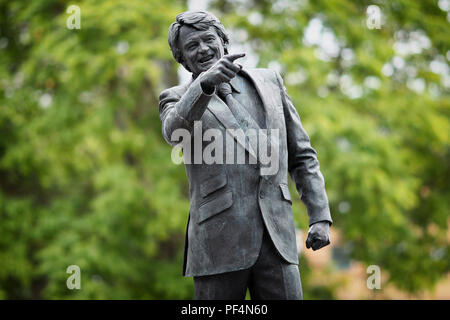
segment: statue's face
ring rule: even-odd
[[[197,75],[207,70],[224,55],[224,49],[222,41],[212,26],[207,30],[197,30],[188,26],[183,26],[180,31],[179,40],[179,44],[183,55],[184,65],[188,67],[193,74]]]

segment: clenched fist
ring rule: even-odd
[[[322,221],[313,224],[309,229],[307,238],[306,243],[306,248],[311,248],[315,251],[329,244],[330,244],[330,238],[329,223],[326,221]]]

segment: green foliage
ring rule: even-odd
[[[0,55],[0,67],[2,94],[0,98],[0,129],[1,133],[0,156],[0,295],[5,298],[186,298],[192,296],[192,281],[181,276],[182,252],[189,201],[184,194],[184,168],[173,166],[170,160],[170,149],[162,140],[157,101],[158,93],[166,86],[175,85],[176,71],[167,42],[167,27],[183,8],[181,3],[168,5],[166,1],[82,1],[77,3],[81,9],[81,30],[66,29],[68,1],[1,2],[1,33],[9,42]],[[73,263],[81,267],[82,290],[69,291],[66,286],[66,268]]]
[[[179,299],[193,297],[192,280],[181,277],[183,242],[189,204],[184,168],[170,162],[170,148],[162,138],[157,103],[159,92],[177,83],[177,68],[167,44],[167,30],[177,14],[186,9],[183,1],[128,1],[81,0],[76,3],[81,8],[81,30],[66,28],[68,0],[17,1],[0,0],[0,298]],[[365,263],[378,265],[390,274],[390,281],[411,293],[430,288],[449,270],[448,240],[446,236],[449,208],[449,163],[450,101],[443,77],[430,70],[430,63],[436,59],[447,64],[449,45],[447,14],[437,7],[436,1],[316,1],[216,1],[210,5],[227,28],[246,30],[245,38],[259,58],[259,65],[265,67],[272,61],[278,61],[289,92],[318,153],[325,179],[335,225],[353,245],[352,257]],[[306,26],[317,16],[339,41],[339,53],[325,61],[318,58],[318,45],[307,46],[302,40]],[[403,56],[405,68],[394,68],[391,77],[382,73],[383,67],[397,55],[393,46],[401,37],[400,29],[406,32],[421,30],[432,43],[420,52]],[[303,263],[305,298],[332,298],[334,288],[310,286],[307,265]],[[380,6],[385,20],[381,29],[368,30],[365,9],[373,2]],[[66,268],[73,263],[81,267],[82,290],[68,290]],[[294,205],[295,218],[302,227],[306,225],[305,210],[298,201]],[[422,92],[412,90],[415,78],[423,79],[427,88]],[[251,24],[248,15],[260,13],[263,24]],[[348,78],[362,93],[352,97]]]

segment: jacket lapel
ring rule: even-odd
[[[264,139],[263,144],[266,144],[267,148],[270,148],[271,152],[279,153],[279,142],[276,138],[271,135],[271,129],[274,128],[274,123],[276,112],[276,105],[273,103],[272,96],[277,93],[278,88],[274,88],[273,84],[263,76],[261,71],[257,72],[256,70],[242,70],[252,81],[261,99],[265,111],[266,131],[262,130],[263,134],[260,137]],[[267,135],[263,133],[267,132]]]
[[[227,105],[215,94],[214,94],[209,103],[207,107],[209,111],[213,113],[213,114],[222,125],[227,129],[235,129],[233,130],[226,130],[226,133],[231,135],[242,147],[248,151],[251,156],[255,159],[257,159],[257,155],[254,148],[250,144],[247,136],[245,136],[245,141],[242,141],[242,137],[239,137],[235,131],[236,130],[242,130],[236,119],[232,113]]]
[[[260,73],[253,70],[245,70],[241,70],[250,78],[253,83],[262,101],[266,116],[265,115],[266,123],[266,128],[269,129],[271,128],[271,124],[272,116],[274,111],[274,107],[269,101],[268,93],[271,93],[273,89],[269,85],[266,81],[266,78],[260,75]]]

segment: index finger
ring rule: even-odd
[[[237,59],[240,58],[244,57],[247,54],[243,53],[240,53],[236,54],[230,54],[223,57],[225,58],[231,62],[232,62]]]

